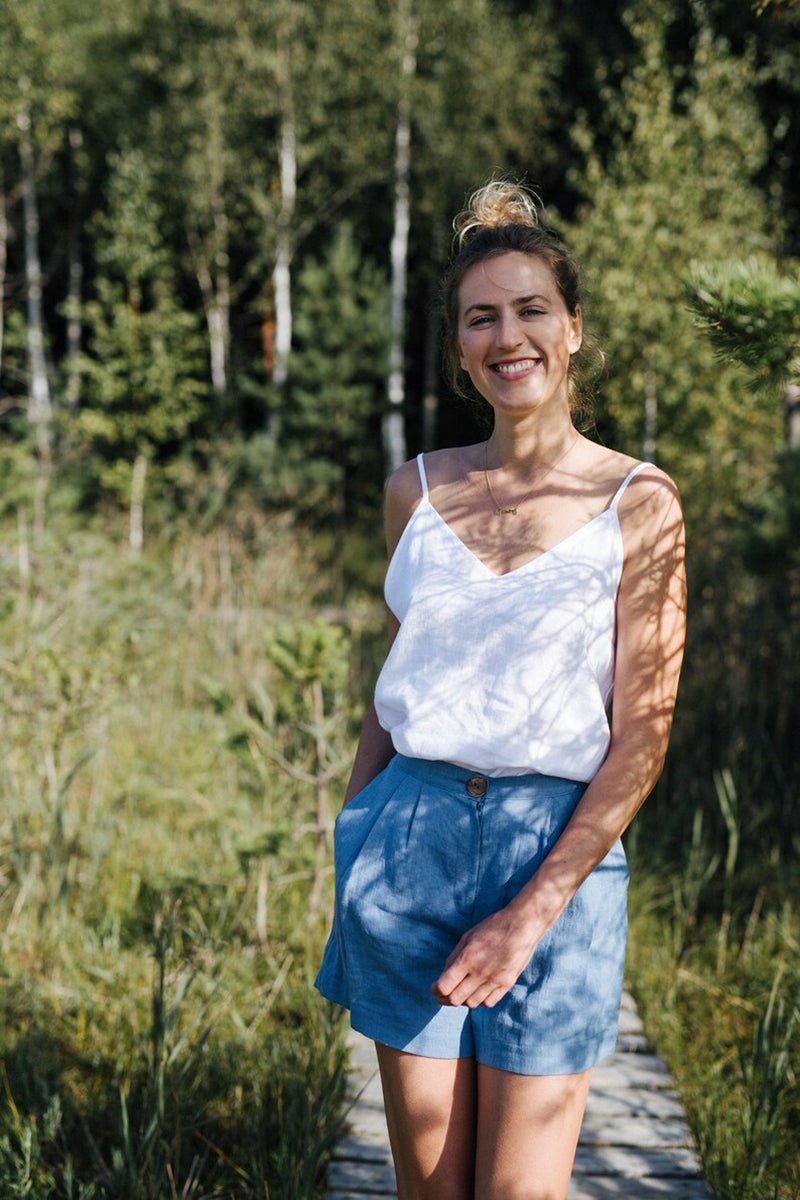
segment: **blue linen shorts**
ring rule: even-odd
[[[518,981],[494,1008],[440,1006],[430,989],[462,934],[509,902],[530,879],[563,830],[587,785],[547,775],[488,777],[454,765],[398,756],[339,813],[334,827],[335,895],[333,926],[315,984],[324,997],[349,1009],[353,1027],[373,1040],[410,1053],[437,1058],[471,1057],[488,1066],[526,1075],[570,1074],[586,1070],[614,1050],[621,995],[627,927],[627,863],[619,841],[590,875],[540,943]]]

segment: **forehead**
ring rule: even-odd
[[[549,265],[539,257],[516,251],[509,251],[483,260],[468,269],[463,278],[459,290],[459,311],[464,312],[470,305],[500,305],[518,296],[540,295],[556,300],[560,296]]]

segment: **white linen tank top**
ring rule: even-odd
[[[625,478],[606,509],[545,552],[505,575],[494,574],[454,533],[430,502],[422,454],[417,459],[423,496],[406,525],[389,564],[385,582],[385,600],[401,625],[376,684],[375,703],[379,724],[390,733],[396,751],[411,757],[447,761],[491,776],[538,773],[589,782],[607,755],[610,737],[607,709],[613,691],[617,595],[624,555],[617,509],[620,498],[632,478],[649,463],[639,463]]]

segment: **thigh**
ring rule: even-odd
[[[377,1051],[392,1153],[395,1165],[400,1200],[473,1200],[474,1157],[476,1106],[476,1064],[473,1058],[438,1059],[408,1054],[377,1043]]]
[[[591,1071],[570,1075],[527,1076],[478,1065],[478,1104],[476,1149],[475,1200],[563,1200],[567,1195],[574,1157],[587,1097]]]

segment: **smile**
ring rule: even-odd
[[[507,378],[513,378],[525,373],[539,365],[543,361],[539,358],[527,358],[510,362],[506,362],[491,364],[491,370],[502,377]]]

